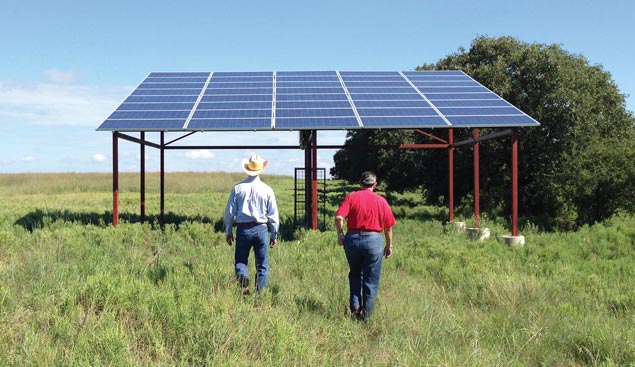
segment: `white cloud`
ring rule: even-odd
[[[110,115],[130,92],[131,87],[109,87],[79,84],[74,83],[74,78],[71,73],[55,72],[49,71],[51,82],[41,82],[31,83],[0,80],[0,123],[22,124],[73,125],[90,126],[96,128]]]
[[[35,161],[37,159],[33,156],[24,156],[22,159],[22,161],[29,162]]]
[[[103,162],[107,160],[107,156],[101,153],[95,153],[97,154],[93,154],[92,158],[94,159],[92,160],[99,162]]]
[[[216,156],[211,151],[203,149],[198,150],[190,151],[189,151],[185,153],[185,157],[192,159],[212,159]]]
[[[51,69],[44,71],[44,75],[51,81],[57,83],[73,83],[78,81],[78,77],[74,72],[70,71],[63,71],[56,69]]]

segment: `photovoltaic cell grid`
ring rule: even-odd
[[[274,90],[274,83],[273,72],[247,72],[241,73],[219,72],[212,74],[208,84],[189,122],[184,128],[192,130],[270,130],[272,123],[272,109]]]
[[[298,71],[294,72],[229,72],[151,73],[98,129],[110,131],[271,130],[394,128],[501,127],[508,126],[539,126],[537,122],[461,71],[426,71],[408,72],[386,71]]]
[[[446,127],[450,126],[417,89],[399,72],[340,72],[342,77],[364,127],[380,128],[388,126],[395,127]]]
[[[104,122],[98,129],[102,130],[125,131],[137,131],[150,130],[154,131],[167,130],[178,130],[183,128],[207,81],[210,73],[204,72],[192,72],[188,73],[151,73],[132,93]]]
[[[341,81],[336,72],[331,71],[325,72],[277,72],[276,80],[275,128],[286,130],[313,129],[348,129],[359,128],[359,124]]]
[[[452,127],[485,127],[508,126],[539,126],[539,123],[461,71],[422,71],[420,72],[402,72],[405,76]]]

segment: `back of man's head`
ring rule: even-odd
[[[367,188],[371,187],[377,182],[377,178],[375,174],[373,172],[369,171],[364,171],[361,176],[360,183],[363,187]]]

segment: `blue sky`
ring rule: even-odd
[[[610,73],[622,92],[627,95],[627,109],[635,111],[635,78],[632,62],[635,57],[635,3],[630,0],[607,0],[603,2],[583,0],[538,0],[430,1],[426,0],[358,1],[247,0],[213,1],[113,0],[97,2],[68,0],[54,1],[5,0],[0,16],[0,173],[29,172],[111,172],[111,133],[94,131],[103,121],[151,71],[261,71],[284,70],[411,70],[424,63],[433,63],[463,47],[467,48],[477,36],[513,36],[524,42],[558,44],[571,53],[584,55],[591,64],[600,64]],[[252,153],[247,149],[226,151],[171,151],[166,154],[166,170],[171,171],[240,171],[239,161]],[[187,144],[234,145],[298,144],[298,134],[286,132],[268,133],[208,133],[188,138]],[[268,151],[259,152],[270,161],[269,173],[293,175],[293,167],[303,166],[303,153],[299,151]],[[122,142],[120,146],[120,170],[138,171],[139,153],[137,144]],[[319,132],[318,144],[342,144],[345,136],[343,132]],[[334,150],[320,150],[318,163],[320,167],[331,168]],[[158,170],[158,155],[154,149],[147,149],[147,170]],[[180,136],[172,133],[168,139]]]

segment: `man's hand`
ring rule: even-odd
[[[278,244],[278,240],[276,239],[270,239],[270,240],[269,244],[270,248],[274,248]]]
[[[233,234],[230,234],[226,236],[226,241],[229,246],[232,246],[233,244],[234,239]]]
[[[386,245],[384,249],[384,257],[387,259],[391,257],[392,255],[392,245]]]

